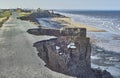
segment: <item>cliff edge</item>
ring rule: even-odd
[[[104,71],[100,70],[94,69],[91,68],[91,57],[90,59],[91,53],[91,48],[90,39],[86,37],[86,29],[84,28],[66,28],[62,30],[42,29],[37,30],[39,35],[54,35],[58,37],[53,39],[41,41],[34,43],[34,47],[36,47],[38,51],[38,56],[45,61],[47,67],[51,69],[52,70],[65,74],[77,77],[78,78],[113,78],[110,73],[105,70]],[[33,33],[32,30],[27,31],[30,33]]]

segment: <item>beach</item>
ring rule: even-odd
[[[107,30],[102,28],[102,29],[98,27],[86,25],[82,23],[73,21],[72,19],[68,17],[66,18],[62,18],[56,17],[58,18],[44,18],[38,19],[39,22],[42,27],[43,25],[43,28],[53,28],[57,29],[68,28],[66,27],[71,28],[86,28],[87,30],[87,37],[90,37],[92,48],[92,54],[91,58],[92,64],[92,68],[100,68],[100,69],[109,71],[115,78],[119,78],[120,77],[119,72],[120,74],[120,61],[119,57],[120,59],[119,52],[120,54],[120,50],[119,46],[120,48],[119,42],[120,44],[120,36],[117,34],[112,33],[107,31]],[[116,71],[117,71],[117,73],[113,73]]]
[[[86,28],[88,30],[86,31],[95,32],[105,32],[105,30],[94,27],[93,27],[83,24],[73,21],[72,20],[71,18],[51,18],[51,20],[57,22],[62,24],[60,25],[66,26],[64,27],[75,28]]]

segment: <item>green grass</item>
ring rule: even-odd
[[[0,28],[6,20],[8,20],[11,14],[11,12],[9,11],[2,11],[4,12],[0,13]]]
[[[1,13],[0,14],[0,18],[7,17],[9,17],[11,15],[10,11],[5,11]]]
[[[31,14],[31,12],[20,12],[19,15],[21,17],[27,16]]]

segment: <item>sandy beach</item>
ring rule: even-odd
[[[86,25],[76,22],[74,22],[70,19],[72,18],[51,18],[51,20],[62,24],[63,26],[73,28],[71,27],[75,28],[73,27],[82,28],[86,28],[88,30],[86,31],[95,32],[105,32],[105,30],[93,27]]]

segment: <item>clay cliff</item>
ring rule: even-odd
[[[86,37],[86,29],[84,28],[66,28],[62,30],[49,30],[48,32],[48,29],[40,29],[36,31],[30,30],[27,31],[32,34],[32,33],[36,32],[40,35],[54,35],[58,37],[53,39],[41,41],[34,43],[34,45],[33,46],[37,48],[38,52],[38,56],[45,61],[47,67],[54,71],[56,71],[65,74],[77,77],[78,78],[113,78],[110,73],[104,70],[105,71],[94,69],[91,68],[91,57],[90,59],[91,53],[91,48],[90,39]],[[53,32],[50,32],[51,31]]]

